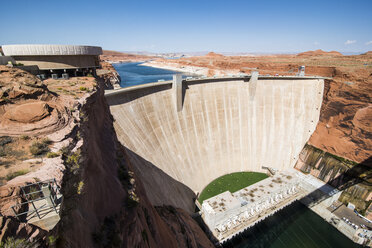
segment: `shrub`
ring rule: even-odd
[[[7,149],[4,147],[0,147],[0,157],[5,157],[7,155],[8,149]]]
[[[80,89],[78,90],[83,91],[87,91],[87,88],[82,86],[78,88]]]
[[[1,242],[0,244],[0,248],[34,248],[38,247],[38,244],[36,243],[32,243],[29,241],[28,240],[11,237],[8,237],[5,242],[6,243]]]
[[[67,146],[65,146],[63,147],[58,151],[63,155],[67,155],[69,152],[69,150]]]
[[[23,150],[14,150],[10,147],[1,147],[0,145],[0,157],[7,157],[5,156],[12,157],[16,157],[18,159],[24,159],[24,158],[26,154]]]
[[[11,103],[11,101],[8,97],[4,96],[2,96],[1,99],[3,101],[6,103]]]
[[[58,239],[58,236],[55,236],[52,235],[48,236],[48,244],[50,245],[54,245]]]
[[[79,196],[82,192],[82,190],[84,186],[84,182],[82,181],[80,181],[77,188],[77,194],[79,194]]]
[[[54,158],[59,156],[59,154],[55,152],[48,152],[46,156],[48,157],[46,158]]]
[[[24,140],[28,140],[31,138],[27,135],[22,135],[21,134],[20,139]]]
[[[132,191],[128,193],[130,194],[129,195],[127,199],[127,206],[128,208],[132,208],[137,206],[140,200],[138,196]]]
[[[70,165],[70,169],[71,171],[75,171],[80,168],[79,162],[81,155],[80,150],[79,150],[74,153],[73,153],[69,156],[67,158],[66,162]]]
[[[5,145],[10,143],[14,140],[10,137],[8,136],[2,136],[4,137],[0,137],[0,146],[5,146]]]
[[[31,146],[30,147],[30,152],[34,155],[40,155],[50,151],[49,147],[48,146],[53,142],[50,139],[46,138],[45,138],[40,141],[41,142],[37,141],[33,142]]]
[[[16,177],[27,174],[30,171],[26,169],[25,170],[21,170],[14,172],[11,173],[6,176],[6,180],[9,181]]]
[[[126,187],[128,183],[129,179],[129,176],[128,171],[123,167],[125,166],[119,166],[118,171],[118,176],[121,183],[123,187]]]
[[[81,121],[82,122],[86,122],[88,119],[87,115],[82,111],[79,112],[79,117]]]

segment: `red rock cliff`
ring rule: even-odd
[[[101,88],[88,99],[82,110],[80,132],[81,139],[77,144],[74,151],[65,155],[67,171],[64,178],[63,185],[64,202],[60,222],[54,232],[58,239],[57,246],[62,247],[205,247],[214,247],[199,227],[189,215],[182,211],[176,210],[178,219],[165,222],[159,215],[157,210],[149,203],[146,195],[152,192],[145,192],[143,187],[132,171],[131,166],[126,160],[125,152],[117,140],[112,118]],[[168,223],[177,226],[183,225],[188,232],[180,233]]]

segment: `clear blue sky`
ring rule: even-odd
[[[0,2],[0,44],[50,43],[55,44],[88,44],[101,46],[105,49],[129,51],[174,52],[180,51],[253,52],[293,52],[318,49],[346,52],[361,52],[372,50],[372,0],[352,0],[348,1],[338,0],[304,0],[292,1],[278,0],[274,1],[224,0],[151,0],[112,1],[108,0],[92,1],[34,0],[5,0]]]

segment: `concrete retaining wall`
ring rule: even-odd
[[[183,103],[182,110],[177,112],[174,90],[167,84],[150,87],[139,86],[137,90],[125,90],[120,93],[107,95],[111,111],[115,119],[114,125],[119,139],[127,149],[132,163],[144,183],[151,201],[156,205],[169,204],[191,211],[195,208],[192,198],[214,179],[225,174],[241,171],[263,171],[261,167],[265,166],[283,170],[294,166],[302,149],[317,125],[322,101],[324,84],[323,79],[311,78],[260,78],[255,86],[240,79],[212,82],[208,80],[194,82],[188,81],[183,83]]]

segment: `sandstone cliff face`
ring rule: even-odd
[[[53,232],[59,238],[56,245],[60,247],[213,247],[202,231],[196,224],[187,227],[188,233],[176,235],[146,198],[152,192],[145,192],[141,183],[133,172],[131,166],[127,160],[125,151],[118,142],[112,125],[113,121],[103,94],[103,87],[100,87],[97,92],[87,99],[82,110],[80,133],[82,138],[72,152],[65,156],[67,170],[64,177],[62,190],[64,197],[64,202],[61,214],[61,221]],[[193,222],[190,216],[183,214],[183,218],[192,224]],[[182,221],[179,225],[185,225]],[[77,159],[68,159],[73,157]]]
[[[0,135],[14,136],[21,135],[27,135],[34,136],[48,134],[55,132],[67,126],[71,121],[69,112],[66,108],[68,104],[55,93],[50,91],[47,86],[39,79],[35,76],[23,70],[15,68],[10,68],[6,66],[0,66]]]
[[[101,65],[102,69],[97,70],[97,75],[103,78],[104,85],[105,89],[116,89],[120,88],[120,84],[121,80],[120,76],[113,66],[109,63],[107,62],[101,61]]]
[[[346,204],[349,202],[353,203],[358,211],[364,214],[371,203],[370,201],[372,196],[372,170],[370,170],[370,160],[366,160],[359,164],[323,151],[310,145],[306,145],[300,154],[300,155],[295,167],[305,173],[309,173],[321,180],[343,191],[343,192],[339,200]]]
[[[62,181],[62,191],[64,198],[60,211],[61,219],[55,228],[48,232],[37,227],[17,220],[10,216],[0,217],[0,242],[10,237],[38,242],[38,247],[187,247],[214,247],[189,215],[179,212],[180,220],[165,222],[147,199],[147,193],[133,172],[125,151],[117,140],[113,125],[113,121],[103,94],[105,85],[112,83],[104,75],[99,79],[89,78],[73,78],[69,80],[47,80],[42,82],[32,75],[18,69],[3,67],[0,71],[0,93],[2,97],[0,104],[0,124],[5,126],[4,122],[16,122],[18,126],[33,125],[38,128],[29,133],[36,136],[45,133],[59,141],[60,148],[53,148],[63,156],[54,158],[43,158],[43,168],[15,178],[0,188],[0,215],[9,215],[9,207],[22,201],[19,195],[19,186],[38,180],[56,178],[58,184]],[[47,130],[40,124],[43,120],[50,119],[52,114],[49,108],[53,103],[58,103],[61,115],[56,115],[61,119],[66,118],[71,127],[61,131],[61,125]],[[0,133],[11,134],[16,137],[28,132],[25,128],[9,133],[13,125],[7,125],[8,129],[1,129]],[[189,224],[186,234],[170,227],[169,222],[176,226]],[[24,109],[24,104],[28,104],[26,108],[32,107],[32,115],[19,115]],[[26,139],[37,139],[33,136]]]
[[[0,216],[0,241],[4,242],[9,238],[15,237],[19,239],[28,239],[33,244],[38,247],[46,247],[46,238],[47,232],[31,224],[23,223],[20,222],[16,219],[12,217],[6,217]]]
[[[372,153],[372,131],[371,127],[372,121],[372,106],[371,102],[372,96],[372,77],[365,70],[358,73],[346,73],[336,69],[333,80],[326,80],[323,100],[320,118],[316,131],[312,136],[309,143],[319,148],[342,157],[358,162],[362,162],[368,159]]]

